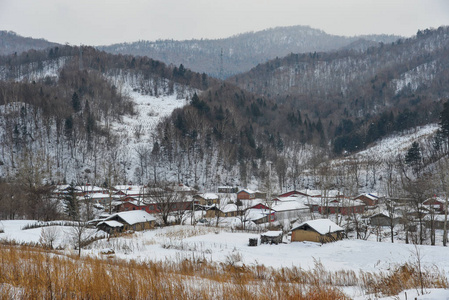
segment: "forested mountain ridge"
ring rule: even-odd
[[[401,130],[436,121],[441,107],[441,101],[449,96],[449,46],[449,27],[441,27],[437,29],[419,31],[417,35],[408,39],[402,39],[390,44],[382,44],[376,47],[371,47],[364,51],[353,51],[347,50],[324,53],[293,54],[261,64],[246,73],[234,76],[229,81],[248,91],[273,98],[280,103],[289,103],[293,109],[306,113],[312,121],[321,120],[325,128],[325,134],[334,141],[334,149],[338,154],[344,150],[352,151],[362,148],[379,137],[395,130]]]
[[[139,141],[144,124],[137,124],[123,132],[125,118],[132,119],[141,112],[136,110],[137,102],[129,96],[145,98],[145,108],[168,98],[183,104],[183,99],[188,99],[196,92],[200,92],[217,83],[216,79],[210,78],[206,75],[193,72],[182,67],[168,67],[163,63],[144,57],[137,57],[107,54],[90,47],[80,47],[63,46],[39,51],[31,50],[18,55],[0,56],[0,177],[10,178],[17,177],[30,187],[39,182],[102,181],[126,182],[135,170],[131,168],[135,154],[124,148],[134,138]],[[147,114],[146,119],[155,119],[161,112],[154,109]],[[140,178],[139,172],[134,178]]]
[[[290,53],[305,53],[319,51],[332,51],[344,47],[348,47],[352,49],[363,49],[370,45],[381,43],[391,43],[401,37],[390,35],[370,35],[351,37],[346,37],[327,34],[323,31],[305,26],[292,26],[290,27],[278,27],[256,32],[250,32],[237,35],[228,38],[212,40],[208,39],[177,41],[173,40],[141,41],[130,43],[124,43],[98,47],[106,52],[146,56],[162,61],[168,64],[183,65],[191,70],[204,73],[221,79],[249,70],[258,64],[277,57],[283,57]]]
[[[19,54],[26,51],[33,49],[38,50],[46,49],[51,47],[60,46],[56,43],[50,42],[43,39],[37,39],[29,37],[23,37],[19,35],[12,31],[0,31],[0,55]]]

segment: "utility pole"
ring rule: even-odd
[[[268,215],[269,222],[269,226],[271,229],[271,225],[272,219],[271,220],[272,208],[271,189],[271,171],[272,163],[271,161],[267,161],[268,169],[268,173],[267,192],[267,197],[266,201],[267,205],[269,208],[269,217]]]

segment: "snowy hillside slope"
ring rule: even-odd
[[[382,195],[386,195],[388,187],[386,178],[390,178],[393,183],[400,184],[400,175],[398,171],[395,167],[399,159],[403,160],[407,152],[415,141],[420,145],[423,156],[428,156],[432,148],[433,137],[439,128],[438,124],[430,124],[399,133],[397,133],[382,139],[369,147],[365,150],[341,158],[337,158],[313,168],[306,169],[300,183],[303,186],[310,189],[323,189],[324,187],[340,191],[342,194],[355,196],[361,193],[369,193],[376,192]],[[283,191],[289,191],[288,187]]]
[[[377,157],[383,160],[396,157],[398,155],[404,155],[411,146],[413,142],[426,143],[428,138],[433,136],[437,131],[439,127],[438,124],[431,124],[419,127],[412,130],[407,131],[402,134],[398,134],[381,140],[377,142],[371,147],[354,155],[355,158],[366,159],[370,157]]]

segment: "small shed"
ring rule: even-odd
[[[283,232],[281,231],[269,231],[262,234],[261,235],[261,243],[274,244],[278,245],[276,244],[282,243]]]
[[[112,234],[122,232],[124,225],[117,221],[111,220],[109,221],[104,221],[100,222],[95,226],[100,230],[107,232],[105,233]]]
[[[298,226],[292,229],[291,242],[299,241],[307,241],[325,243],[343,239],[344,229],[328,219],[318,219],[316,220],[307,221],[302,223]]]

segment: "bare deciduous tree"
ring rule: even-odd
[[[150,201],[156,204],[158,208],[160,216],[164,225],[169,225],[169,216],[173,214],[178,208],[179,204],[181,200],[180,194],[176,191],[170,188],[168,184],[159,184],[150,188],[149,197]]]
[[[85,222],[77,221],[76,221],[74,225],[68,233],[69,238],[71,243],[74,247],[74,248],[78,250],[78,256],[82,255],[81,254],[81,250],[92,238],[92,234],[90,230]]]
[[[59,231],[57,227],[46,227],[42,228],[40,235],[39,242],[44,248],[53,249],[54,247],[54,242],[58,239],[59,235]]]

